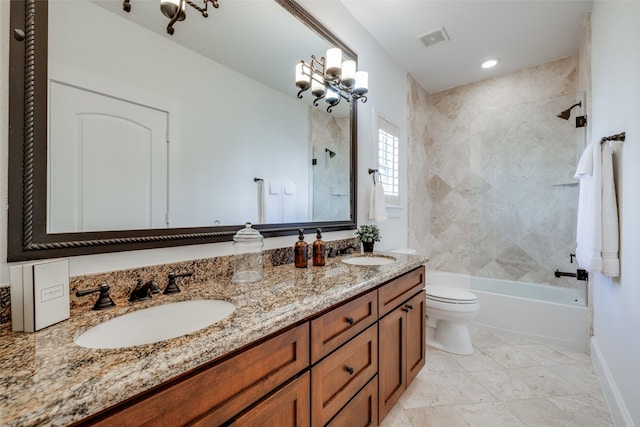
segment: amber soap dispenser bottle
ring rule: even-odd
[[[317,237],[312,246],[312,266],[325,266],[325,243],[322,241],[321,230],[322,229],[318,228],[316,237]]]
[[[304,229],[299,229],[299,240],[295,243],[294,248],[294,259],[295,267],[300,268],[307,268],[308,244],[304,240]]]

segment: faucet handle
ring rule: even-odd
[[[176,283],[176,278],[185,277],[189,277],[193,275],[193,272],[187,272],[185,273],[171,273],[167,276],[169,281],[163,292],[165,294],[170,294],[179,293],[180,290]]]
[[[141,301],[150,299],[151,295],[150,282],[143,284],[143,280],[140,278],[138,278],[135,288],[131,292],[129,299],[129,302]]]
[[[109,294],[110,287],[106,284],[101,284],[98,288],[87,290],[76,290],[76,296],[79,297],[99,292],[100,294],[97,300],[92,309],[95,310],[102,310],[114,307],[116,306],[115,302],[112,299]]]
[[[149,286],[151,294],[159,294],[160,292],[160,287],[156,280],[152,280],[149,282]]]

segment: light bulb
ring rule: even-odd
[[[325,99],[327,103],[332,104],[334,104],[339,101],[340,95],[334,88],[330,87],[327,90],[326,98]]]
[[[297,64],[295,69],[296,81],[296,86],[303,90],[309,89],[310,85],[310,70],[308,65],[301,62]]]
[[[355,82],[356,69],[356,65],[355,61],[351,60],[343,61],[342,68],[342,83],[344,86],[349,88],[353,86]]]
[[[311,92],[315,97],[319,98],[323,96],[324,96],[326,88],[325,87],[324,80],[323,78],[314,76],[311,81]]]
[[[331,48],[326,51],[325,62],[325,77],[329,80],[333,80],[340,77],[341,73],[342,57],[342,53],[341,49],[337,48]]]
[[[354,93],[360,96],[365,95],[368,91],[368,73],[364,71],[358,71],[355,75],[355,84]]]

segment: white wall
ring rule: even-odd
[[[369,71],[370,95],[367,104],[359,104],[359,116],[358,137],[359,144],[358,167],[358,223],[366,222],[370,177],[366,171],[372,164],[372,153],[374,117],[374,109],[378,110],[391,120],[402,127],[401,144],[406,144],[406,73],[395,65],[384,51],[337,1],[302,1],[303,5],[337,34],[358,53],[361,68]],[[75,257],[70,259],[70,275],[88,274],[177,261],[223,255],[232,253],[231,243],[214,244]],[[3,203],[0,212],[0,284],[9,284],[8,265],[6,261],[7,200],[8,104],[8,69],[9,31],[1,31],[0,36],[0,119],[0,199]],[[406,208],[394,218],[380,225],[383,239],[378,248],[382,250],[405,246],[407,241],[406,214]],[[265,248],[287,247],[295,243],[295,236],[266,239]],[[0,22],[3,29],[9,28],[9,2],[0,1]],[[353,237],[353,231],[326,233],[324,239],[329,240]],[[402,182],[402,188],[406,195],[406,174]],[[311,241],[314,234],[309,234],[306,240]]]
[[[627,141],[613,144],[620,223],[620,245],[621,276],[613,280],[601,275],[593,276],[594,314],[594,336],[592,340],[592,355],[617,426],[629,426],[640,425],[640,266],[638,259],[640,252],[640,119],[640,10],[640,1],[596,1],[592,15],[592,62],[593,112],[590,122],[595,142],[604,136],[626,131]]]

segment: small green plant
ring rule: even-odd
[[[361,225],[355,233],[358,238],[361,242],[376,242],[380,241],[380,237],[379,228],[375,225]]]

